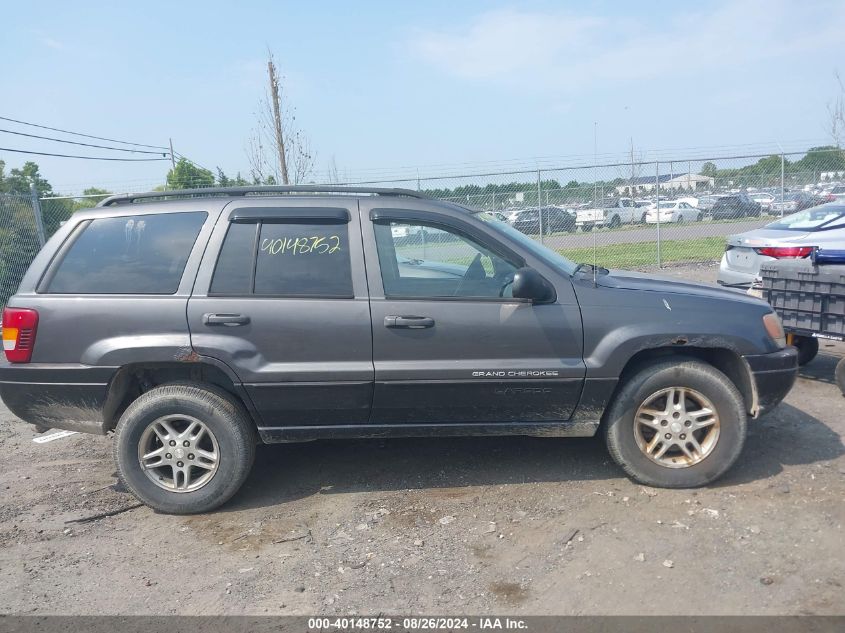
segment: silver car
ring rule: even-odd
[[[814,246],[824,250],[845,250],[845,203],[835,202],[815,207],[784,217],[761,228],[728,237],[726,249],[721,261],[718,282],[724,285],[739,286],[752,284],[759,273],[761,264],[778,259],[810,257]]]

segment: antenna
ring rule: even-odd
[[[594,122],[594,215],[598,208],[596,197],[597,197],[598,176],[597,171],[597,122]],[[593,248],[593,279],[594,287],[597,286],[597,250],[596,227],[594,222],[592,234]]]

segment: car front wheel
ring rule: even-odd
[[[231,498],[246,480],[254,459],[256,438],[253,424],[239,403],[225,391],[216,387],[197,384],[172,384],[157,387],[143,394],[125,410],[115,430],[114,455],[120,479],[127,489],[141,501],[157,511],[176,514],[192,514],[213,510]]]
[[[743,399],[734,384],[722,373],[708,364],[692,359],[675,359],[647,365],[625,382],[605,416],[603,429],[610,454],[629,476],[641,483],[657,487],[684,488],[703,486],[717,479],[731,467],[740,455],[745,440],[747,419]]]

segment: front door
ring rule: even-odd
[[[510,297],[510,283],[516,270],[527,263],[520,255],[484,236],[476,219],[461,220],[423,210],[377,208],[378,200],[360,203],[371,301],[375,382],[372,422],[376,424],[483,423],[542,423],[568,420],[579,399],[585,373],[581,356],[582,338],[580,314],[570,282],[560,284],[556,303],[538,306]]]
[[[252,198],[226,207],[212,235],[187,309],[192,345],[196,352],[227,364],[237,374],[262,419],[262,427],[286,427],[367,423],[369,417],[373,383],[371,327],[356,200],[332,200],[330,209],[324,200],[264,200]]]

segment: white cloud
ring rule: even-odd
[[[721,72],[749,69],[752,65],[785,57],[813,53],[812,64],[832,63],[838,58],[845,26],[845,2],[810,2],[794,3],[787,0],[734,0],[708,12],[700,10],[678,13],[662,21],[646,15],[636,20],[559,12],[530,12],[518,10],[500,10],[484,13],[464,28],[416,33],[408,44],[412,54],[449,74],[468,79],[534,85],[540,80],[543,85],[576,90],[585,82],[636,81],[658,77],[718,81]]]

